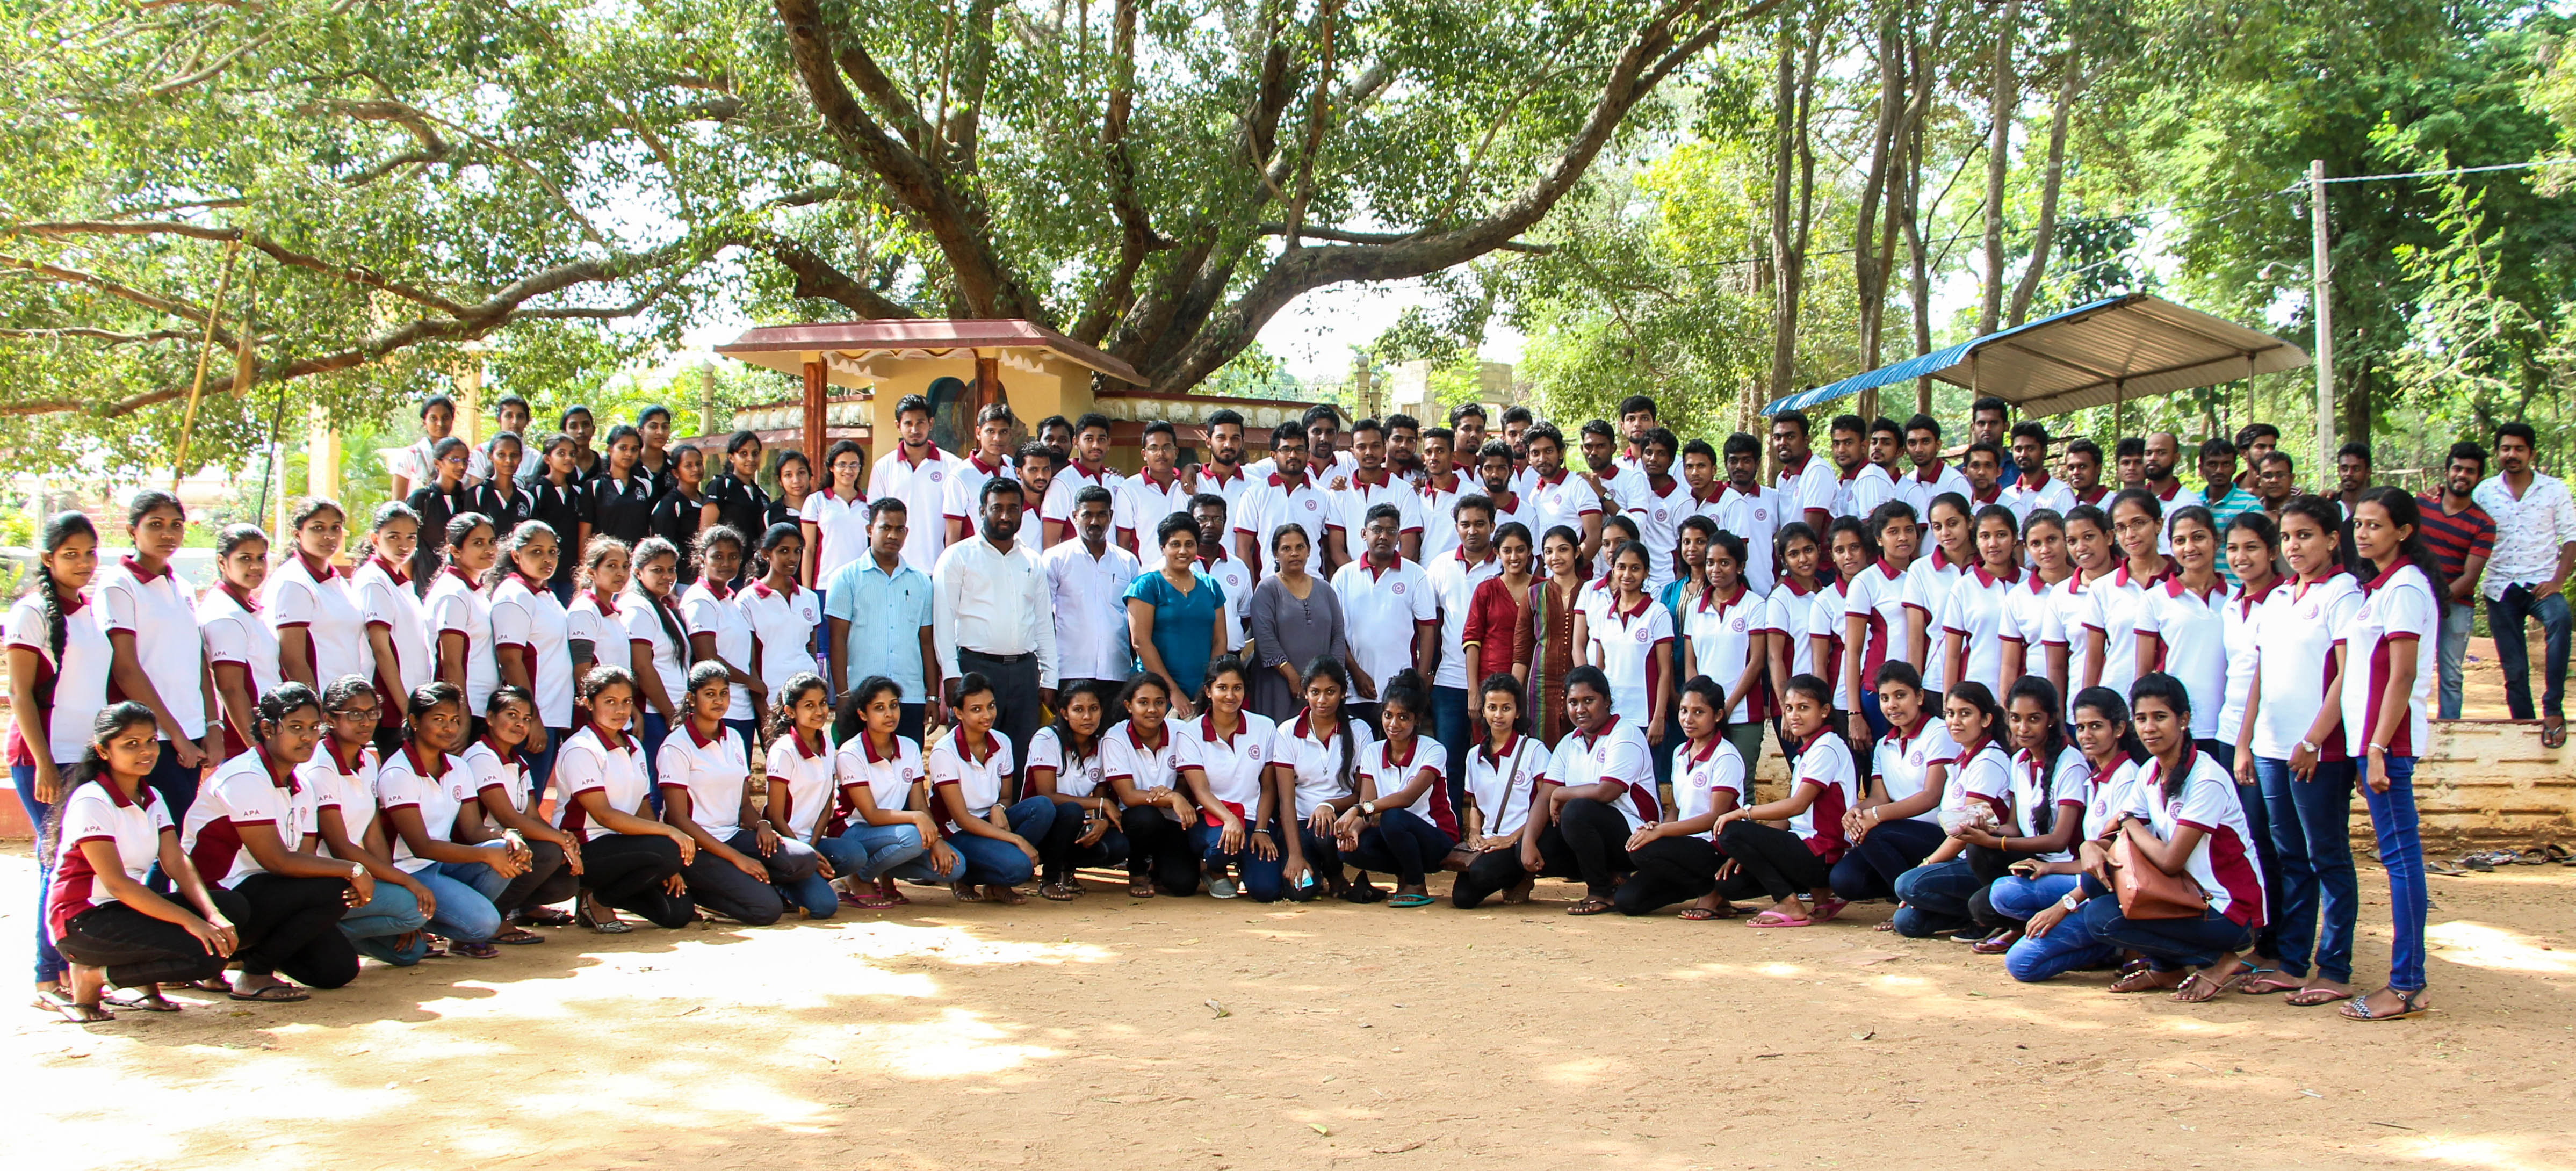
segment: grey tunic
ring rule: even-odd
[[[1301,673],[1316,658],[1327,655],[1347,662],[1349,654],[1342,611],[1336,594],[1322,578],[1309,576],[1309,594],[1302,600],[1290,593],[1275,575],[1262,581],[1255,589],[1249,607],[1250,634],[1256,643],[1259,661],[1251,684],[1250,709],[1278,721],[1290,720],[1306,706],[1301,689],[1291,687],[1275,668],[1284,662]]]

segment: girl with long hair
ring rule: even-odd
[[[1956,679],[1948,673],[1942,633],[1937,620],[1955,585],[1977,562],[1974,506],[1959,492],[1943,492],[1933,497],[1925,506],[1924,531],[1931,551],[1910,564],[1904,577],[1902,609],[1905,633],[1898,646],[1901,656],[1918,667],[1924,678],[1926,691],[1939,697]]]
[[[967,672],[961,681],[954,728],[938,740],[927,760],[934,801],[952,846],[965,860],[963,870],[951,885],[959,901],[979,901],[975,887],[981,885],[980,901],[1016,906],[1027,901],[1014,887],[1034,874],[1039,855],[1035,842],[1048,836],[1057,809],[1051,798],[1035,795],[1005,804],[1006,778],[1015,772],[1014,748],[1008,737],[993,730],[999,711],[993,684],[980,673]]]
[[[558,535],[543,522],[530,520],[509,532],[492,573],[498,579],[488,587],[490,620],[496,652],[496,671],[501,685],[517,689],[530,699],[532,720],[525,739],[516,749],[527,757],[526,792],[518,796],[531,812],[551,780],[554,755],[574,725],[573,672],[568,615],[549,587],[559,555]]]
[[[2353,510],[2354,550],[2373,569],[2366,599],[2339,634],[2346,667],[2366,661],[2368,670],[2351,670],[2341,699],[2347,751],[2361,761],[2358,778],[2391,889],[2392,939],[2391,973],[2383,987],[2341,1007],[2343,1017],[2364,1022],[2400,1019],[2425,1013],[2424,938],[2428,900],[2416,805],[2411,784],[2417,761],[2429,744],[2438,640],[2447,581],[2424,539],[2418,502],[2399,488],[2383,485],[2366,489]]]
[[[1830,921],[1848,906],[1830,887],[1830,871],[1849,848],[1841,817],[1857,798],[1857,777],[1848,747],[1826,727],[1831,699],[1823,681],[1811,675],[1791,679],[1785,724],[1798,749],[1788,795],[1779,800],[1721,812],[1713,823],[1717,847],[1740,869],[1724,896],[1731,898],[1757,889],[1775,902],[1751,920],[1750,926],[1768,928],[1802,927]],[[1766,823],[1786,821],[1786,829]]]
[[[1671,615],[1643,591],[1652,556],[1642,542],[1628,541],[1618,546],[1608,559],[1611,588],[1604,605],[1589,618],[1586,661],[1603,671],[1610,682],[1613,712],[1646,732],[1650,746],[1660,741],[1674,686],[1674,632]]]
[[[1936,612],[1934,645],[1946,679],[1978,682],[1993,692],[2002,692],[2029,670],[2031,651],[2043,643],[2046,630],[2031,630],[2023,625],[2027,610],[2014,599],[2030,594],[2023,582],[2022,549],[2017,519],[2009,507],[1990,504],[1977,513],[1972,530],[1976,561],[1954,581]]]
[[[1480,689],[1481,734],[1463,763],[1466,831],[1460,841],[1469,855],[1462,876],[1452,885],[1452,905],[1470,909],[1468,891],[1501,891],[1506,905],[1525,903],[1535,882],[1520,864],[1519,844],[1537,789],[1537,780],[1549,761],[1550,751],[1531,734],[1523,708],[1526,692],[1521,680],[1505,671],[1486,674]]]
[[[819,588],[840,568],[867,556],[868,496],[859,486],[867,464],[864,450],[855,442],[847,439],[834,441],[824,453],[825,485],[807,494],[798,510],[798,531],[803,552],[803,579]],[[946,519],[924,517],[920,523],[946,525]]]
[[[2086,754],[2069,742],[2064,721],[2065,704],[2047,680],[2027,675],[2014,684],[2005,701],[2007,731],[2011,744],[2011,821],[1992,830],[1970,827],[1964,833],[1978,875],[1987,881],[1969,900],[1970,916],[1989,933],[1972,947],[1977,954],[2003,954],[2020,939],[2029,913],[2048,899],[2022,904],[1996,902],[1998,885],[2047,866],[2072,863],[2091,786],[2091,765]]]
[[[626,663],[638,687],[639,707],[637,727],[649,773],[658,780],[658,755],[661,744],[682,719],[678,703],[686,691],[688,644],[683,616],[677,602],[678,550],[656,537],[636,545],[626,591],[618,600],[621,624],[630,644]]]
[[[828,831],[835,819],[837,770],[830,738],[832,711],[827,687],[820,676],[810,671],[789,676],[776,691],[766,732],[769,746],[763,756],[768,781],[765,807],[753,825],[754,846],[768,867],[770,880],[785,900],[801,908],[808,919],[831,919],[842,900],[832,885],[837,878],[858,879],[868,860],[863,851],[838,852]]]
[[[437,899],[428,930],[449,940],[452,952],[481,960],[497,956],[496,943],[526,944],[542,941],[534,933],[506,924],[493,901],[533,862],[528,845],[515,833],[505,832],[498,841],[458,841],[458,813],[477,790],[476,780],[455,755],[468,743],[470,719],[460,691],[442,680],[416,690],[407,706],[408,739],[402,750],[383,760],[376,777],[376,797],[393,847],[392,862],[432,890]]]
[[[1428,870],[1440,867],[1458,841],[1458,825],[1450,803],[1449,764],[1443,745],[1420,734],[1431,718],[1429,688],[1418,673],[1406,667],[1393,674],[1381,694],[1380,723],[1383,736],[1364,751],[1355,772],[1359,801],[1341,814],[1335,825],[1337,846],[1361,872],[1360,885],[1366,888],[1369,869],[1394,874],[1396,886],[1389,905],[1399,908],[1427,907],[1434,901],[1426,888]]]
[[[284,684],[262,696],[255,717],[252,748],[219,766],[183,822],[179,841],[200,875],[241,897],[239,973],[232,979],[230,997],[242,1001],[285,1002],[309,1000],[309,993],[276,978],[280,972],[308,988],[339,988],[357,977],[360,957],[337,926],[348,909],[366,905],[373,897],[374,879],[363,864],[323,856],[317,831],[318,795],[294,781],[295,770],[309,761],[324,734],[320,697],[302,684]]]
[[[1854,744],[1865,744],[1886,732],[1887,724],[1873,689],[1879,665],[1891,659],[1907,660],[1901,640],[1907,628],[1904,576],[1914,561],[1920,532],[1911,506],[1901,501],[1884,502],[1868,519],[1866,530],[1878,552],[1875,559],[1846,577],[1843,619],[1844,657],[1836,693],[1848,718],[1848,738]]]
[[[1173,724],[1180,740],[1177,751],[1181,777],[1200,813],[1200,821],[1189,830],[1212,896],[1225,898],[1241,893],[1263,904],[1281,898],[1280,872],[1284,862],[1276,823],[1278,806],[1275,785],[1276,725],[1265,717],[1244,710],[1251,672],[1239,657],[1222,654],[1206,669],[1205,710],[1197,719]],[[1240,875],[1240,883],[1228,876],[1229,867]]]
[[[1896,879],[1895,892],[1903,904],[1892,919],[1896,933],[1913,938],[1966,931],[1974,925],[1969,901],[2004,870],[2002,861],[1970,856],[1979,843],[2001,840],[1976,824],[1988,820],[1999,830],[2012,825],[2011,760],[2001,743],[2009,728],[2004,709],[1980,683],[1962,683],[1943,698],[1943,717],[1949,736],[1959,746],[1942,799],[1948,841],[1921,865]]]
[[[1778,697],[1785,693],[1787,679],[1799,674],[1820,674],[1814,622],[1816,596],[1828,584],[1821,575],[1823,556],[1816,531],[1802,520],[1782,525],[1775,537],[1775,558],[1780,578],[1764,601],[1762,620],[1765,635],[1764,680],[1771,701],[1775,737],[1786,743],[1778,732]]]
[[[2065,516],[2054,509],[2039,508],[2031,510],[2021,523],[2023,547],[2030,564],[2021,585],[2009,595],[2013,613],[2024,634],[2024,673],[2045,676],[2062,694],[2071,695],[2074,691],[2070,660],[2070,641],[2056,597],[2056,587],[2076,574],[2067,540]]]
[[[758,484],[762,457],[762,442],[754,432],[743,430],[734,432],[726,441],[724,467],[717,475],[709,478],[704,487],[700,529],[726,525],[740,532],[762,531],[770,524],[771,496]]]
[[[2200,750],[2211,753],[2223,768],[2233,767],[2232,751],[2217,739],[2220,718],[2227,705],[2228,660],[2223,617],[2232,592],[2220,571],[2221,537],[2208,508],[2192,505],[2174,510],[2165,525],[2175,571],[2161,587],[2147,592],[2141,601],[2137,621],[2137,669],[2141,674],[2160,671],[2178,678],[2191,694],[2194,707],[2194,738]]]
[[[679,605],[687,635],[688,657],[692,664],[713,663],[725,669],[729,684],[725,726],[747,744],[758,736],[766,702],[766,686],[753,671],[754,632],[732,582],[739,580],[747,548],[741,532],[719,525],[699,533],[696,560],[701,572],[682,594]]]
[[[471,787],[469,795],[461,794],[457,841],[481,846],[514,835],[526,851],[526,867],[490,900],[506,924],[494,941],[517,944],[536,941],[516,929],[532,925],[562,926],[573,922],[573,916],[549,908],[576,896],[583,867],[579,838],[538,817],[537,803],[546,782],[531,779],[539,766],[526,747],[543,730],[535,703],[524,689],[505,683],[488,699],[481,733],[457,755],[462,777]]]
[[[1169,694],[1161,679],[1139,672],[1122,687],[1116,706],[1128,717],[1105,733],[1103,750],[1104,778],[1121,805],[1120,825],[1128,840],[1129,895],[1147,899],[1159,893],[1183,897],[1197,892],[1200,862],[1190,847],[1187,828],[1197,822],[1197,812],[1179,778],[1176,736],[1167,721]]]
[[[753,638],[750,669],[764,689],[773,710],[781,702],[786,682],[799,674],[821,675],[824,669],[812,649],[815,628],[824,621],[822,594],[798,581],[798,566],[806,542],[794,525],[772,525],[761,536],[752,558],[751,579],[736,596]]]
[[[421,531],[420,518],[405,504],[390,501],[377,507],[362,547],[367,554],[350,574],[349,582],[358,599],[366,627],[379,722],[372,743],[380,757],[400,745],[402,714],[410,692],[432,679],[435,660],[424,607],[411,574],[412,557]]]
[[[11,724],[8,749],[12,777],[30,826],[43,827],[66,792],[65,774],[88,755],[97,714],[103,706],[114,653],[86,590],[98,567],[98,533],[85,514],[69,510],[48,518],[39,535],[39,561],[29,589],[8,610],[6,637]],[[54,860],[51,851],[38,850],[38,904],[35,979],[39,1008],[58,1009],[65,963],[53,943],[43,913]]]
[[[759,857],[756,830],[761,814],[749,797],[747,745],[724,724],[728,693],[726,669],[719,663],[700,663],[689,670],[685,722],[660,747],[655,778],[662,795],[662,820],[694,839],[696,856],[682,868],[682,876],[693,900],[702,908],[747,926],[767,926],[780,920],[785,908],[767,867]]]
[[[2125,559],[2106,579],[2089,584],[2093,602],[2082,626],[2087,633],[2084,684],[2125,692],[2139,675],[2139,629],[2150,596],[2163,587],[2176,568],[2173,561],[2158,550],[2164,526],[2162,506],[2154,494],[2143,489],[2124,489],[2114,497],[2111,509],[2112,530]]]
[[[1841,677],[1847,658],[1847,602],[1849,585],[1870,569],[1880,556],[1876,538],[1862,518],[1843,516],[1832,519],[1823,535],[1825,563],[1820,567],[1818,586],[1809,614],[1810,646],[1816,661],[1814,674],[1831,688],[1831,728],[1841,737],[1852,727],[1850,713],[1840,706],[1853,691]],[[1785,717],[1781,727],[1784,754],[1795,741],[1785,734]],[[1785,705],[1785,679],[1778,694]]]
[[[326,733],[317,752],[295,772],[300,784],[315,792],[317,835],[330,857],[363,865],[376,881],[369,902],[346,911],[338,926],[360,953],[393,966],[412,966],[430,952],[423,930],[436,907],[435,893],[393,863],[373,789],[380,759],[372,744],[378,714],[371,685],[360,675],[336,679],[320,693]]]
[[[1960,747],[1949,735],[1947,723],[1929,708],[1918,671],[1898,660],[1881,665],[1876,691],[1889,732],[1875,743],[1859,803],[1844,817],[1844,833],[1851,847],[1830,871],[1830,884],[1839,899],[1857,901],[1893,898],[1899,878],[1937,856],[1945,859],[1957,849],[1949,844],[1940,820],[1940,808]],[[1892,919],[1878,929],[1894,930]]]
[[[580,538],[585,547],[593,536],[610,536],[634,545],[651,537],[651,517],[657,494],[655,479],[638,466],[642,449],[641,435],[634,427],[623,424],[610,428],[603,444],[605,455],[600,466],[600,474],[590,479],[584,488],[586,510],[580,527]]]
[[[637,690],[632,676],[621,666],[600,666],[583,678],[580,697],[590,721],[568,738],[557,760],[557,786],[563,800],[562,828],[582,836],[582,889],[605,907],[637,913],[666,928],[676,929],[694,922],[698,916],[679,876],[696,855],[696,842],[682,830],[652,818],[646,793],[650,783],[638,743],[624,731],[631,719]],[[632,927],[588,900],[577,913],[580,925],[605,933],[631,932]]]
[[[580,587],[565,608],[567,638],[577,702],[575,712],[577,723],[582,715],[578,703],[582,680],[597,666],[627,667],[631,660],[616,650],[629,642],[620,603],[631,577],[632,554],[629,546],[612,538],[597,538],[585,546],[577,576]]]
[[[1532,716],[1542,742],[1554,744],[1564,733],[1563,678],[1580,663],[1578,653],[1588,642],[1587,618],[1582,602],[1588,585],[1582,573],[1581,538],[1573,527],[1558,525],[1541,534],[1540,554],[1546,577],[1532,586],[1527,624],[1515,662],[1526,664]]]
[[[1343,811],[1358,804],[1354,772],[1373,736],[1367,727],[1344,709],[1350,694],[1348,672],[1339,660],[1319,657],[1306,667],[1303,678],[1306,708],[1278,731],[1274,769],[1286,859],[1282,871],[1283,887],[1291,901],[1310,901],[1320,894],[1348,898],[1354,890],[1345,876],[1335,828]]]
[[[2080,890],[2087,872],[2101,873],[2105,839],[2115,831],[2122,812],[2129,805],[2140,765],[2149,758],[2131,727],[2127,702],[2107,688],[2090,688],[2075,697],[2069,724],[2075,748],[2084,756],[2084,807],[2072,857],[2061,860],[2020,862],[1988,888],[1987,897],[1995,913],[2025,922],[2024,934],[2006,951],[2006,969],[2017,981],[2037,982],[2074,969],[2109,966],[2118,960],[2118,951],[2085,936],[2079,926],[2052,932],[2043,930],[2037,919],[2049,906]]]
[[[2225,535],[2225,556],[2238,584],[2223,606],[2221,627],[2227,662],[2227,683],[2214,741],[2199,746],[2226,767],[2233,779],[2266,880],[2266,925],[2257,931],[2251,961],[2255,970],[2245,989],[2254,994],[2294,991],[2304,982],[2281,973],[2277,932],[2282,916],[2283,875],[2269,823],[2269,808],[2254,775],[2237,768],[2237,760],[2251,755],[2247,705],[2262,652],[2260,621],[2273,594],[2287,580],[2280,574],[2280,542],[2277,524],[2265,513],[2249,510],[2229,522]]]
[[[1625,847],[1636,869],[1613,898],[1623,915],[1638,916],[1683,900],[1697,900],[1680,914],[1683,920],[1702,921],[1732,917],[1736,911],[1717,888],[1726,859],[1714,843],[1716,820],[1741,804],[1749,780],[1744,758],[1722,733],[1724,692],[1714,679],[1697,674],[1684,685],[1680,702],[1683,739],[1673,747],[1674,816],[1635,830]]]
[[[347,536],[347,516],[337,501],[310,497],[288,517],[293,550],[267,578],[262,593],[279,652],[279,670],[282,677],[318,689],[346,675],[370,675],[374,666],[362,602],[347,576],[335,563]]]
[[[469,511],[447,521],[445,562],[426,590],[423,603],[428,627],[435,639],[435,679],[459,690],[468,712],[480,711],[500,682],[494,648],[490,602],[482,587],[498,556],[498,534],[489,518]]]
[[[947,885],[964,872],[963,859],[943,839],[931,809],[926,772],[919,745],[898,733],[902,717],[902,687],[885,676],[871,676],[854,687],[850,698],[860,719],[859,732],[841,745],[835,756],[835,778],[852,822],[839,838],[846,853],[834,853],[835,869],[857,881],[875,881],[875,898],[854,900],[864,910],[910,904],[895,883],[897,879]]]
[[[1085,893],[1074,873],[1078,867],[1108,867],[1125,861],[1127,840],[1117,826],[1118,811],[1111,791],[1105,788],[1101,738],[1107,729],[1107,702],[1095,685],[1079,684],[1061,694],[1055,721],[1033,734],[1022,774],[1025,793],[1052,798],[1058,807],[1048,835],[1040,843],[1040,895],[1052,901],[1070,901]],[[1267,717],[1247,714],[1246,719],[1269,723]]]
[[[477,511],[481,493],[465,483],[471,449],[463,440],[450,436],[435,440],[426,463],[425,482],[416,483],[402,500],[421,521],[420,540],[413,553],[410,578],[424,589],[438,571],[447,551],[446,533],[450,522],[457,516]]]
[[[558,558],[555,573],[548,583],[559,602],[569,605],[577,587],[576,576],[581,550],[587,548],[580,535],[587,504],[582,477],[575,461],[576,447],[570,437],[559,432],[547,436],[539,447],[541,462],[537,474],[525,482],[532,496],[529,518],[547,524],[563,545]]]
[[[101,570],[96,585],[101,621],[112,648],[110,688],[153,711],[164,746],[147,781],[163,798],[173,820],[183,820],[196,795],[201,767],[217,756],[221,745],[217,705],[192,587],[178,577],[169,560],[185,540],[186,515],[176,496],[153,489],[138,493],[128,508],[127,530],[134,552]]]
[[[43,1003],[74,1023],[97,1023],[113,1019],[104,999],[109,985],[134,993],[119,1004],[156,1012],[179,1007],[159,993],[163,983],[189,984],[217,978],[242,945],[238,924],[249,917],[247,902],[233,891],[209,886],[183,850],[166,803],[145,781],[165,749],[158,739],[160,718],[144,704],[124,701],[97,710],[77,761],[61,774],[63,787],[39,848],[52,859],[39,930],[56,941],[70,981],[62,996]],[[178,890],[178,899],[154,891],[145,881],[156,865]]]
[[[219,532],[215,546],[218,583],[199,598],[198,620],[223,718],[222,760],[249,750],[259,697],[282,684],[277,639],[265,618],[261,587],[268,573],[266,534],[255,525],[235,523]]]
[[[1689,600],[1682,623],[1681,678],[1708,677],[1721,688],[1719,709],[1724,735],[1742,760],[1759,760],[1763,731],[1772,716],[1772,697],[1763,680],[1768,661],[1767,601],[1747,586],[1741,575],[1746,553],[1745,541],[1731,533],[1717,532],[1707,544],[1701,576],[1704,592]]]

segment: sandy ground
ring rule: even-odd
[[[297,1006],[234,1005],[201,996],[177,1017],[136,1013],[84,1030],[8,1005],[0,1049],[16,1087],[0,1107],[13,1166],[573,1167],[712,1164],[881,1168],[1084,1166],[1223,1168],[1545,1166],[1639,1169],[1874,1166],[2563,1167],[2576,1163],[2564,1096],[2576,1050],[2576,871],[2552,866],[2436,881],[2433,1017],[2372,1027],[2258,998],[2194,1007],[2105,993],[2099,973],[2021,987],[1960,945],[1871,932],[1884,907],[1857,908],[1852,922],[1800,930],[1562,915],[1563,885],[1541,884],[1542,902],[1515,908],[1266,907],[1207,899],[1133,901],[1102,886],[1073,905],[957,906],[928,891],[908,913],[748,930],[717,927],[605,937],[566,930],[493,961],[440,960],[406,971],[370,967],[357,984]],[[1,957],[23,973],[30,867],[17,851],[0,863]],[[2384,877],[2364,867],[2360,970],[2385,970]]]

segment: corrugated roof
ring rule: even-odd
[[[2109,298],[1770,402],[1761,412],[1767,415],[1814,406],[1878,387],[1929,377],[2003,398],[2027,416],[2044,416],[2307,366],[2307,352],[2271,335],[2149,295],[2132,294]]]

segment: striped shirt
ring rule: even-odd
[[[2492,557],[2497,527],[2487,511],[2473,503],[2455,515],[2444,512],[2441,493],[2418,496],[2422,535],[2428,548],[2438,560],[2446,582],[2458,580],[2469,557]]]

